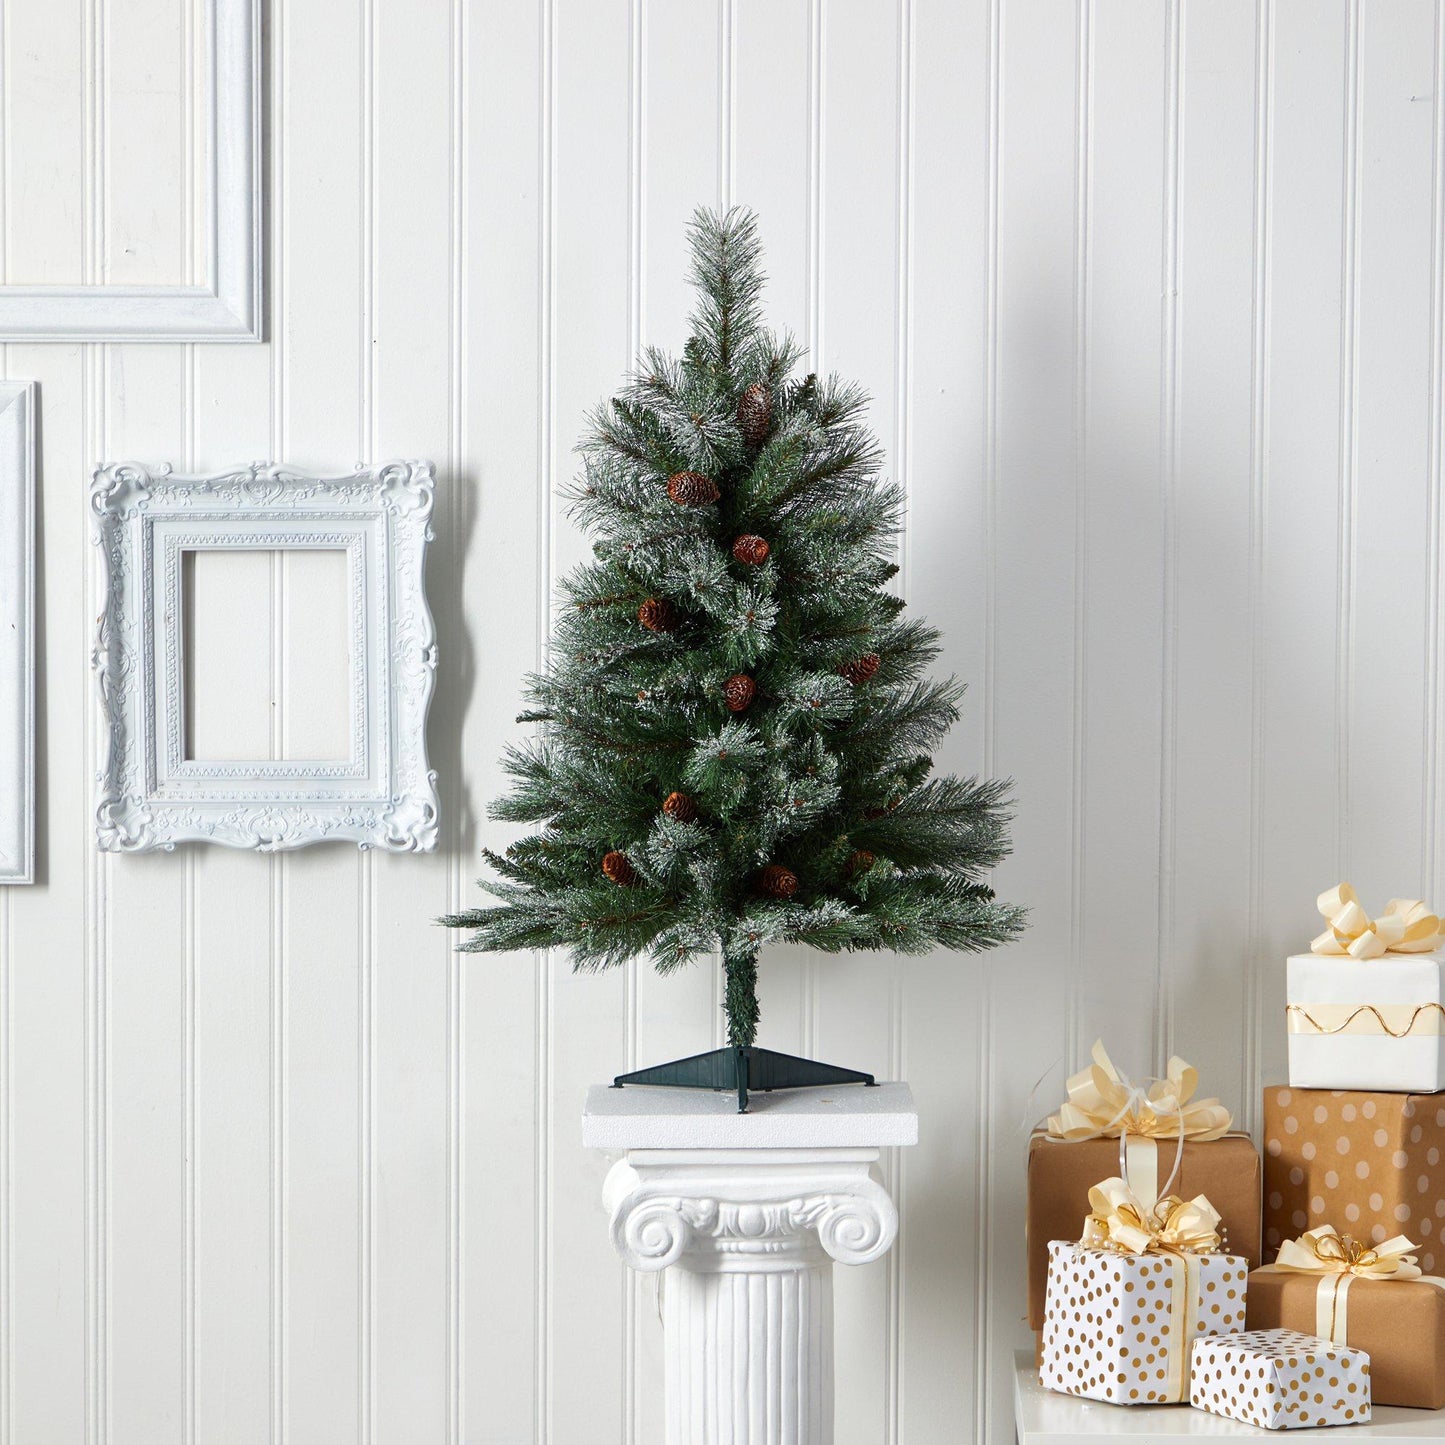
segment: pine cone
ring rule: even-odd
[[[756,884],[758,891],[767,896],[782,899],[792,898],[799,887],[797,876],[787,867],[777,864],[770,864],[762,869],[757,875]]]
[[[665,815],[679,822],[690,823],[698,817],[698,809],[696,803],[687,795],[679,791],[672,791],[664,801],[661,809]]]
[[[876,861],[875,856],[871,851],[859,849],[852,852],[847,861],[846,869],[849,876],[855,876],[866,871],[872,867]]]
[[[752,566],[760,565],[766,560],[770,552],[769,543],[762,537],[750,533],[737,537],[732,546],[732,556],[741,563]]]
[[[736,419],[745,442],[751,447],[759,447],[766,438],[771,425],[773,406],[771,395],[766,385],[761,382],[755,382],[746,388],[738,404]]]
[[[640,623],[645,629],[655,633],[667,633],[673,631],[677,624],[676,614],[672,604],[666,599],[648,598],[639,607],[637,616]]]
[[[735,713],[743,712],[750,706],[756,697],[757,689],[755,682],[749,676],[740,674],[728,678],[723,685],[723,692],[728,708]]]
[[[605,854],[601,866],[603,874],[616,885],[624,887],[631,886],[636,880],[635,870],[624,852],[614,850]]]
[[[696,506],[709,505],[718,501],[720,493],[716,483],[710,478],[694,471],[682,471],[670,476],[667,485],[667,494],[672,501],[679,505]]]
[[[867,653],[843,665],[838,671],[849,683],[858,686],[866,683],[876,674],[882,661],[876,653]]]

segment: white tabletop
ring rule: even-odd
[[[1269,1431],[1184,1406],[1118,1406],[1066,1396],[1041,1387],[1032,1352],[1019,1352],[1015,1358],[1015,1417],[1019,1445],[1094,1445],[1104,1436],[1128,1436],[1144,1441],[1207,1437],[1282,1441],[1293,1435],[1315,1432]],[[1436,1445],[1445,1440],[1445,1411],[1426,1411],[1396,1407],[1375,1407],[1370,1423],[1332,1427],[1330,1436],[1342,1445],[1357,1440],[1388,1439],[1398,1445]]]
[[[867,1087],[856,1084],[750,1093],[748,1114],[738,1114],[735,1093],[629,1084],[619,1089],[602,1084],[589,1088],[583,1114],[583,1146],[608,1150],[868,1148],[911,1145],[918,1141],[918,1116],[909,1085],[899,1082]]]

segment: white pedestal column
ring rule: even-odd
[[[884,1255],[897,1235],[898,1215],[876,1168],[881,1148],[917,1142],[917,1116],[908,1087],[893,1085],[788,1091],[753,1097],[750,1114],[738,1115],[730,1096],[688,1091],[594,1088],[588,1095],[584,1143],[625,1153],[608,1174],[604,1192],[615,1246],[631,1268],[667,1272],[662,1282],[666,1445],[833,1445],[833,1263],[864,1264]]]

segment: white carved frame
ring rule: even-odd
[[[181,476],[129,462],[100,466],[94,476],[91,499],[105,572],[105,602],[93,657],[104,721],[96,814],[98,845],[105,851],[145,851],[199,840],[270,852],[339,839],[392,851],[432,851],[439,835],[436,774],[428,768],[424,731],[438,663],[434,626],[424,593],[424,564],[436,483],[431,462],[399,461],[327,478],[262,464],[214,476]],[[351,671],[349,756],[333,760],[255,762],[186,759],[181,560],[186,550],[342,549],[347,557]]]
[[[33,882],[35,842],[35,384],[0,381],[0,884],[21,884]]]
[[[75,286],[0,285],[0,341],[249,341],[261,339],[263,327],[261,204],[261,0],[204,0],[202,21],[207,38],[206,91],[206,281],[196,286],[79,285]]]

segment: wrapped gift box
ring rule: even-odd
[[[1284,1241],[1328,1222],[1373,1244],[1399,1232],[1417,1243],[1419,1265],[1426,1274],[1437,1274],[1445,1260],[1440,1231],[1445,1227],[1445,1097],[1270,1087],[1264,1096],[1264,1248],[1269,1262]]]
[[[1044,1325],[1050,1241],[1078,1238],[1081,1219],[1088,1213],[1088,1190],[1102,1178],[1119,1172],[1120,1143],[1117,1137],[1065,1142],[1038,1132],[1031,1138],[1028,1160],[1026,1223],[1029,1327],[1039,1331]],[[1169,1191],[1186,1198],[1204,1193],[1221,1215],[1225,1233],[1225,1247],[1253,1267],[1261,1262],[1261,1166],[1259,1153],[1247,1133],[1231,1133],[1210,1142],[1185,1141],[1179,1176]],[[1158,1140],[1129,1139],[1127,1177],[1133,1190],[1151,1204],[1173,1167],[1178,1141],[1164,1137]]]
[[[1219,1253],[1184,1255],[1160,1253],[1131,1254],[1062,1241],[1050,1242],[1040,1379],[1045,1388],[1118,1404],[1181,1403],[1189,1394],[1189,1347],[1196,1337],[1243,1329],[1247,1267],[1243,1258]]]
[[[1371,1417],[1371,1363],[1366,1353],[1295,1331],[1271,1329],[1196,1339],[1192,1351],[1190,1404],[1199,1409],[1268,1429],[1281,1429],[1363,1423]]]
[[[1390,953],[1362,960],[1346,955],[1299,954],[1287,960],[1287,1014],[1289,1078],[1291,1087],[1429,1093],[1445,1089],[1445,953]]]
[[[1342,1302],[1337,1298],[1341,1278],[1265,1269],[1250,1273],[1246,1306],[1246,1325],[1252,1331],[1280,1329],[1327,1336],[1332,1342],[1363,1350],[1371,1360],[1371,1391],[1375,1404],[1437,1409],[1445,1407],[1445,1289],[1419,1280],[1349,1278]]]

